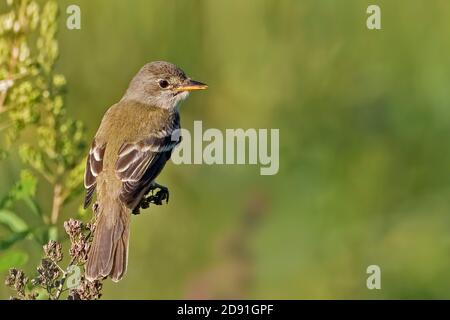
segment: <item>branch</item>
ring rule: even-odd
[[[53,202],[51,216],[50,222],[52,225],[56,225],[58,220],[61,209],[63,202],[62,189],[62,185],[58,183],[54,185],[53,196]]]

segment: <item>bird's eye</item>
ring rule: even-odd
[[[159,82],[158,82],[160,87],[164,89],[168,87],[169,85],[168,81],[166,80],[159,80]]]

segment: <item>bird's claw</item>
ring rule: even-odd
[[[148,195],[144,196],[144,197],[140,203],[132,212],[135,216],[136,215],[140,214],[140,209],[146,209],[150,207],[150,204],[161,205],[162,205],[164,200],[167,204],[169,200],[169,191],[167,187],[158,184],[154,184],[149,191]],[[154,191],[157,190],[156,192]]]

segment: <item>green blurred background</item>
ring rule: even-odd
[[[277,176],[260,176],[258,166],[168,165],[158,181],[171,189],[171,201],[168,206],[155,207],[132,219],[128,274],[119,284],[105,282],[104,299],[232,298],[269,299],[330,298],[450,298],[450,151],[448,139],[450,132],[450,1],[276,0],[179,1],[169,0],[103,0],[89,1],[59,0],[62,9],[59,38],[61,54],[57,70],[67,75],[69,91],[67,101],[71,116],[83,120],[88,126],[89,140],[93,136],[106,109],[121,98],[131,78],[144,63],[154,60],[167,60],[179,65],[192,77],[210,84],[209,91],[191,95],[181,108],[183,126],[190,129],[194,120],[202,120],[204,128],[280,128],[280,170]],[[0,164],[0,194],[4,194],[17,179],[21,165],[13,157]],[[65,28],[65,7],[78,3],[82,14],[82,29],[71,31]],[[368,4],[379,4],[382,11],[382,31],[369,31],[366,26]],[[366,289],[366,267],[373,264],[380,265],[382,272],[382,290]],[[35,252],[26,270],[34,270],[42,250],[32,243],[27,250]],[[42,182],[39,186],[39,198],[50,207],[49,187]],[[78,203],[64,213],[64,219],[76,214]],[[0,298],[7,298],[11,292],[1,285]]]

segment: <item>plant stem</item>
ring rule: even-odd
[[[56,225],[58,221],[59,216],[63,202],[62,189],[62,185],[58,183],[56,183],[54,187],[53,194],[53,202],[51,216],[50,222],[52,225]]]
[[[68,274],[67,273],[67,272],[63,270],[63,274],[61,279],[60,282],[59,287],[58,285],[57,291],[55,295],[55,300],[57,300],[59,299],[61,295],[64,290],[63,288]],[[68,268],[74,264],[75,260],[76,259],[72,258],[67,268]],[[62,270],[59,266],[58,264],[58,267]]]

